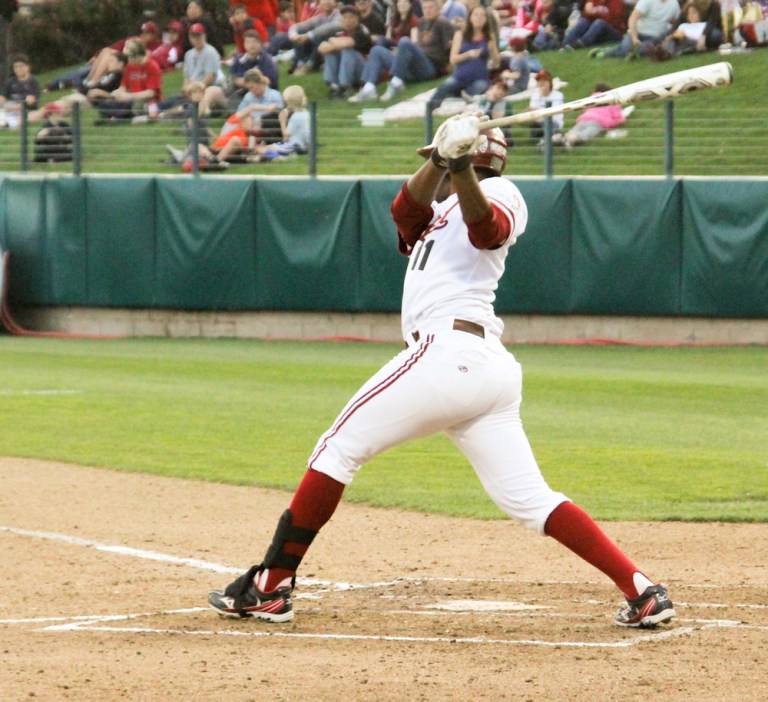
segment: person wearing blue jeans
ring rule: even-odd
[[[384,71],[388,71],[392,78],[386,91],[379,99],[383,102],[389,101],[403,90],[406,82],[421,82],[431,80],[445,73],[448,65],[452,39],[455,31],[451,22],[440,15],[440,7],[436,0],[423,0],[422,5],[423,16],[415,30],[416,38],[402,37],[393,51],[381,46],[373,47],[363,68],[362,79],[364,84],[360,92],[350,97],[349,102],[360,102],[376,99],[376,85]]]
[[[349,97],[359,84],[365,61],[364,57],[371,49],[372,42],[369,32],[360,22],[360,13],[355,6],[345,6],[341,11],[341,29],[318,46],[318,51],[324,58],[323,74],[325,82],[328,84],[331,97]]]
[[[623,0],[591,0],[586,3],[578,20],[566,33],[563,40],[564,47],[575,49],[603,44],[620,42],[626,29],[625,18],[625,6]]]
[[[679,16],[680,10],[678,0],[638,0],[628,22],[628,30],[618,46],[608,51],[595,53],[590,52],[590,56],[605,57],[620,57],[633,58],[647,54],[649,48],[661,42],[667,34]]]

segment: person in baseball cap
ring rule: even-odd
[[[159,35],[159,29],[157,24],[153,21],[147,21],[142,24],[140,29],[141,33],[148,34],[155,36]]]
[[[541,69],[535,74],[536,88],[530,99],[528,110],[535,110],[562,105],[564,101],[563,93],[554,89],[552,73],[545,69]],[[539,146],[544,147],[543,140],[545,132],[544,122],[535,122],[530,124],[530,135],[532,140],[539,140]],[[564,115],[560,113],[551,117],[551,128],[553,137],[562,133],[564,122]]]
[[[197,22],[190,25],[189,30],[189,34],[194,35],[201,35],[206,33],[205,26],[201,23]]]

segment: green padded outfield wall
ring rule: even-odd
[[[398,311],[405,260],[397,251],[395,229],[389,214],[390,204],[402,185],[401,179],[258,179],[226,176],[56,177],[6,176],[0,180],[0,246],[11,252],[10,291],[14,304],[219,310]],[[579,313],[621,315],[686,315],[747,318],[768,316],[768,180],[628,179],[525,179],[517,182],[529,206],[529,228],[510,251],[506,275],[499,286],[497,308],[500,313]]]

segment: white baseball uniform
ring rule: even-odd
[[[500,217],[507,219],[510,233],[505,243],[496,249],[478,249],[470,242],[456,193],[440,203],[432,202],[432,219],[411,251],[405,278],[402,308],[402,328],[407,347],[361,387],[317,444],[307,466],[348,485],[359,468],[374,456],[407,440],[444,431],[470,461],[488,494],[505,513],[528,528],[543,534],[548,515],[568,497],[552,491],[542,476],[523,429],[519,411],[522,397],[522,366],[502,345],[503,322],[494,314],[493,302],[509,248],[527,225],[527,208],[518,188],[505,178],[493,177],[480,180],[480,187]]]

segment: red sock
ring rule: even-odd
[[[571,502],[563,502],[550,514],[545,525],[545,533],[559,542],[611,578],[627,597],[633,599],[638,596],[633,581],[633,576],[639,570],[628,558],[607,536],[584,510]]]
[[[297,489],[290,505],[293,525],[314,531],[319,531],[332,516],[341,499],[345,485],[324,474],[312,469],[308,469]],[[285,578],[293,577],[296,572],[282,568],[270,568],[267,579],[266,591],[270,591]],[[286,541],[281,549],[285,553],[303,557],[308,549],[308,545]]]

